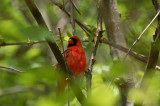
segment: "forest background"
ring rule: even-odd
[[[140,104],[156,106],[160,105],[160,85],[159,81],[160,77],[160,63],[159,58],[160,42],[159,38],[160,32],[159,24],[160,24],[159,8],[160,8],[158,0],[2,0],[0,4],[0,106],[43,106],[66,105],[73,105],[77,106],[82,105],[109,105],[107,106],[118,105],[123,106],[133,104]],[[61,36],[66,50],[67,46],[67,41],[73,34],[78,36],[82,40],[82,45],[85,50],[87,59],[87,67],[80,88],[77,92],[81,95],[77,96],[70,86],[65,96],[59,102],[55,98],[56,92],[57,74],[52,65],[60,61],[61,58],[57,58],[63,52],[61,40]],[[61,53],[55,49],[55,47],[59,47]],[[60,53],[57,55],[54,53]]]

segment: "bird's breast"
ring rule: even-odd
[[[70,68],[74,74],[74,75],[81,74],[85,71],[86,63],[86,58],[85,53],[83,49],[84,48],[75,48],[73,49],[74,48],[70,49],[69,48],[68,52],[69,50],[68,55],[66,58],[67,58],[67,62]]]

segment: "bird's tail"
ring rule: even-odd
[[[61,72],[60,69],[60,68],[58,64],[56,64],[52,67],[54,67],[54,70],[56,70],[58,76],[57,79],[57,83],[56,96],[57,100],[58,98],[62,98],[61,97],[64,93],[64,91],[68,83],[67,79],[66,81],[66,77],[65,73]]]
[[[56,95],[58,96],[62,93],[63,93],[68,83],[68,81],[67,81],[65,76],[64,75],[60,75],[57,82],[57,88]]]

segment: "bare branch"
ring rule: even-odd
[[[76,35],[76,30],[75,25],[75,21],[74,17],[75,18],[74,14],[74,10],[73,6],[74,8],[72,0],[70,0],[71,4],[70,2],[71,6],[71,11],[70,9],[71,13],[71,18],[70,18],[73,31],[73,35],[77,36]]]
[[[101,40],[101,42],[116,48],[126,53],[127,53],[129,49],[125,48],[125,47],[118,45],[109,41],[104,38],[101,38],[100,42]],[[131,51],[130,50],[129,55],[137,59],[138,60],[143,61],[141,62],[147,63],[147,57],[141,54],[139,54],[133,51]]]
[[[0,46],[11,46],[18,45],[31,46],[35,44],[44,43],[48,43],[45,41],[34,41],[30,42],[23,42],[9,43],[1,43]],[[126,53],[127,53],[129,49],[128,49],[117,44],[113,43],[109,41],[104,38],[101,38],[100,41],[101,42],[116,48]],[[139,54],[133,51],[131,51],[130,50],[129,55],[134,57],[134,58],[139,60],[140,61],[145,62],[143,63],[147,63],[147,57],[141,54]],[[88,39],[83,39],[80,41],[84,42],[88,42]],[[157,65],[155,69],[160,70],[160,67],[158,66]]]
[[[98,15],[97,18],[97,33],[94,40],[94,44],[91,55],[89,63],[89,67],[87,73],[87,86],[88,94],[90,92],[91,88],[92,73],[93,65],[95,61],[96,52],[98,47],[98,45],[102,36],[103,31],[102,26],[102,18],[100,14],[99,7],[97,6]]]
[[[92,34],[92,31],[88,28],[82,23],[78,20],[79,19],[74,18],[75,22],[86,32],[88,32]],[[65,10],[64,6],[59,3],[58,3],[53,0],[51,0],[52,3],[57,6],[64,12],[67,14],[65,15],[69,15],[67,16],[71,17],[71,14]],[[95,33],[94,36],[96,36]]]
[[[102,37],[100,40],[100,42],[108,45],[120,50],[123,52],[127,53],[129,49],[126,48],[117,44],[111,42]],[[149,58],[141,54],[136,53],[135,51],[131,51],[130,50],[129,55],[140,61],[144,63],[147,63],[147,58]],[[158,66],[156,65],[155,69],[159,71],[160,71],[160,66]],[[88,39],[83,39],[80,41],[87,42],[88,42]]]
[[[81,14],[74,2],[71,0],[69,1],[71,2],[73,6],[80,15],[81,15]]]
[[[71,87],[73,90],[77,98],[82,105],[86,99],[85,95],[84,95],[79,87],[76,83],[73,78],[74,78],[71,70],[68,70],[68,65],[65,64],[65,61],[60,51],[58,46],[57,46],[56,42],[52,40],[53,41],[47,40],[47,42],[52,51],[56,58],[58,62],[60,67],[65,74],[65,75],[69,74],[71,76],[71,80],[70,82],[72,86]],[[26,3],[31,12],[39,25],[41,26],[45,26],[43,27],[47,28],[46,24],[43,18],[38,9],[34,3],[33,0],[25,0]],[[75,88],[76,86],[76,90],[74,90]]]
[[[145,71],[144,76],[142,80],[142,85],[143,87],[143,83],[146,79],[147,78],[153,77],[153,76],[156,71],[157,70],[152,70],[156,67],[157,61],[158,63],[159,51],[160,49],[158,48],[160,43],[160,18],[158,18],[158,24],[154,35],[153,36],[153,41],[152,39],[150,54],[148,59],[147,64]],[[159,4],[157,0],[152,0],[152,2],[155,7],[157,14],[159,14],[160,10],[157,10],[160,8]]]
[[[159,50],[160,50],[158,47],[159,47],[160,39],[160,16],[158,16],[158,23],[154,36],[153,34],[153,39],[151,43],[151,47],[149,56],[146,67],[144,74],[144,75],[140,84],[140,88],[142,88],[146,90],[149,88],[145,86],[148,85],[146,86],[149,86],[147,82],[147,85],[146,82],[145,82],[148,78],[152,78],[154,75],[156,71],[156,70],[153,69],[158,66],[156,66],[156,65],[158,61],[159,54]],[[159,10],[160,8],[159,4],[157,0],[152,0],[152,2],[154,6],[157,13],[159,13],[160,9],[158,12],[158,8]],[[139,105],[141,106],[143,104],[143,100],[141,103],[137,104],[134,105]]]
[[[48,43],[45,41],[31,41],[27,42],[22,42],[10,43],[6,43],[4,42],[0,43],[0,46],[7,46],[20,45],[31,46],[35,44],[44,43]]]
[[[19,72],[17,73],[23,72],[25,72],[11,67],[0,66],[0,70],[8,72],[12,72],[16,73]]]
[[[150,26],[158,16],[160,13],[160,9],[155,16],[151,21],[142,32],[132,45],[129,49],[124,59],[125,60],[128,54],[133,47],[138,41],[139,43],[139,41],[144,33]]]

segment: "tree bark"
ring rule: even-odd
[[[117,5],[117,1],[115,0],[99,0],[100,7],[101,13],[105,26],[107,35],[110,42],[117,44],[121,46],[126,47],[126,41],[123,33],[123,29],[121,23],[121,14],[119,12]],[[126,73],[128,74],[124,76],[127,78],[122,77],[125,79],[125,86],[118,85],[119,89],[121,93],[121,105],[124,106],[129,105],[130,103],[128,99],[127,101],[127,93],[130,88],[133,87],[134,83],[133,82],[133,74],[131,71],[130,73]],[[126,54],[116,48],[110,47],[110,53],[113,59],[113,61],[121,60],[124,59],[125,55]],[[128,59],[127,61],[129,61]]]
[[[100,5],[100,7],[102,16],[105,24],[106,30],[108,37],[109,41],[113,42],[124,47],[126,47],[126,43],[122,28],[121,21],[121,16],[118,10],[117,3],[117,1],[115,0],[100,0],[101,7]],[[125,54],[125,53],[122,52],[115,48],[111,47],[110,48],[110,52],[113,58],[113,60],[117,60],[118,58],[120,59],[124,58]]]

